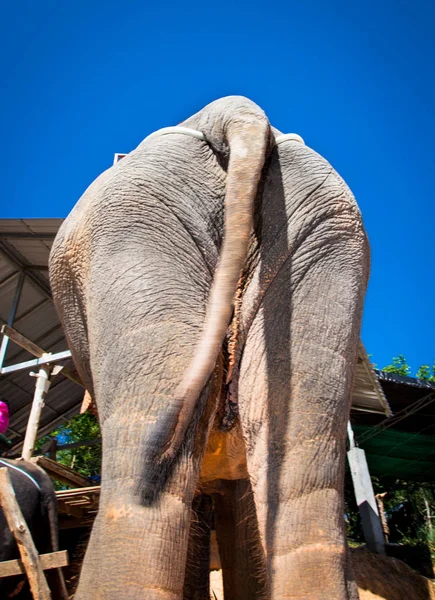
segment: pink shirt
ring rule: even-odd
[[[7,404],[6,404],[2,401],[0,401],[0,433],[4,434],[6,431],[9,425],[9,410]]]

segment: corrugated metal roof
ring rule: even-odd
[[[0,219],[0,324],[8,323],[30,340],[48,352],[59,352],[67,349],[66,343],[60,323],[51,300],[48,276],[48,257],[53,240],[63,219]],[[11,403],[11,420],[8,435],[17,446],[23,441],[33,396],[35,379],[29,376],[29,369],[0,376],[0,395]],[[44,435],[79,411],[84,389],[59,374],[52,384],[43,409],[39,434]],[[390,409],[365,351],[361,343],[351,408],[358,410],[390,415]],[[7,349],[4,367],[34,358],[30,354],[10,341]],[[9,317],[20,277],[25,277],[14,321],[10,323]]]
[[[51,298],[48,276],[48,257],[53,240],[63,219],[1,219],[0,224],[0,324],[8,323],[30,340],[48,352],[59,352],[67,349],[65,338]],[[16,447],[23,441],[34,393],[35,380],[27,369],[0,376],[0,397],[7,399],[10,403],[11,413],[10,427],[7,434]],[[46,403],[42,411],[39,434],[44,435],[78,412],[83,395],[83,388],[59,374],[53,382],[46,399]],[[9,341],[3,367],[30,360],[34,357],[11,341]],[[11,308],[21,276],[24,277],[22,288],[13,323],[9,322]]]
[[[360,342],[357,365],[352,397],[352,409],[367,412],[379,413],[388,416],[392,415],[391,409],[368,356],[362,343]]]

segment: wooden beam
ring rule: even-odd
[[[44,456],[32,457],[31,461],[44,469],[51,478],[62,482],[72,487],[80,487],[78,488],[88,487],[90,482],[87,478],[81,475],[75,471]]]
[[[68,515],[72,516],[81,521],[83,519],[85,512],[85,506],[83,506],[79,504],[69,503],[65,503],[63,509],[64,514],[68,514]]]
[[[10,529],[14,536],[20,552],[22,562],[27,575],[34,600],[51,600],[51,594],[40,562],[38,553],[29,530],[24,519],[20,508],[17,502],[10,478],[8,467],[0,468],[0,504],[2,508]]]
[[[101,487],[102,486],[98,485],[94,486],[82,487],[77,489],[65,490],[56,490],[55,494],[58,500],[63,499],[69,499],[77,496],[81,497],[86,494],[100,495]]]
[[[3,325],[0,332],[8,337],[18,345],[25,349],[31,354],[37,357],[37,358],[41,358],[45,353],[45,351],[35,344],[29,340],[24,336],[20,333],[11,327],[7,325]]]
[[[91,526],[99,506],[100,486],[94,486],[90,487],[69,490],[60,490],[56,491],[56,495],[58,503],[59,525],[60,529],[66,528],[87,527]]]
[[[1,332],[6,336],[31,354],[38,358],[42,358],[47,352],[36,344],[32,342],[16,330],[8,325],[2,325]],[[60,372],[66,377],[84,387],[84,386],[71,358],[63,366]]]
[[[45,570],[66,566],[69,564],[67,551],[65,550],[47,554],[43,554],[39,556],[42,569]],[[24,574],[26,573],[22,559],[15,559],[17,560],[12,560],[0,562],[0,578],[17,575]]]

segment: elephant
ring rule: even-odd
[[[37,549],[40,554],[58,551],[58,531],[57,502],[52,481],[48,475],[39,467],[27,461],[2,458],[0,462],[0,468],[7,468],[19,507],[28,526]],[[0,579],[0,597],[21,600],[33,599],[26,576],[13,576]],[[0,546],[0,562],[20,558],[20,554],[14,537],[10,530],[3,512],[0,507],[0,538],[2,542]],[[62,572],[59,568],[44,572],[54,600],[69,600]]]
[[[76,599],[132,600],[193,599],[191,574],[195,566],[196,499],[202,494],[213,498],[219,549],[234,567],[225,589],[226,599],[358,599],[348,558],[344,524],[343,489],[347,423],[369,264],[368,242],[359,209],[349,188],[331,165],[295,135],[284,135],[272,126],[262,109],[244,96],[229,96],[213,102],[177,126],[157,131],[91,184],[61,226],[51,249],[49,268],[53,297],[77,370],[97,406],[103,441],[101,500],[82,568]]]

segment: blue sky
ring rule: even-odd
[[[435,337],[433,257],[434,218],[433,187],[435,131],[435,87],[433,74],[435,54],[435,4],[429,0],[402,1],[368,0],[364,2],[306,0],[297,2],[207,2],[189,1],[154,4],[138,1],[31,1],[3,2],[0,29],[1,70],[0,137],[2,141],[0,217],[65,217],[90,182],[112,163],[114,152],[130,152],[150,131],[179,122],[219,96],[242,93],[261,105],[276,128],[300,133],[308,144],[326,157],[350,185],[361,208],[372,248],[372,269],[361,337],[378,366],[385,366],[397,352],[405,354],[414,370],[422,363],[435,361]]]

